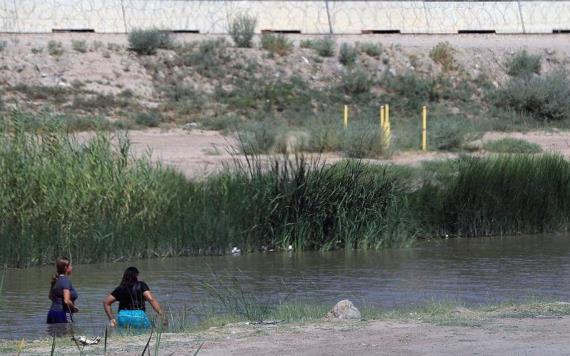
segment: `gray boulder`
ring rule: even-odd
[[[337,319],[361,319],[361,313],[354,305],[350,300],[343,300],[339,302],[328,312],[327,317]]]

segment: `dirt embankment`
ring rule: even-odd
[[[157,348],[155,338],[150,343],[151,354],[157,350],[160,355],[189,355],[197,353],[203,355],[389,355],[567,355],[570,348],[570,340],[566,334],[570,326],[570,317],[537,316],[533,318],[500,319],[481,324],[443,326],[417,322],[389,321],[366,321],[346,322],[326,321],[302,325],[258,326],[235,324],[220,328],[213,328],[197,334],[162,334]],[[107,355],[140,355],[148,339],[148,335],[133,337],[112,337],[108,340]],[[47,340],[42,342],[26,343],[20,351],[18,343],[3,347],[5,352],[16,354],[50,354],[51,342]],[[77,354],[77,349],[67,338],[56,343],[57,354]],[[101,354],[103,345],[85,347],[85,354]]]
[[[345,69],[337,57],[321,58],[314,49],[300,48],[300,42],[315,37],[294,35],[289,37],[296,45],[286,57],[272,56],[260,48],[242,49],[226,47],[227,60],[220,68],[204,67],[209,57],[196,59],[195,52],[189,53],[172,50],[160,50],[153,56],[139,56],[127,49],[127,36],[106,34],[4,34],[0,40],[7,44],[0,53],[0,98],[5,110],[16,109],[35,112],[47,109],[75,115],[99,115],[114,120],[132,119],[135,115],[154,109],[159,111],[163,121],[160,125],[169,131],[155,129],[131,132],[135,153],[141,154],[150,148],[153,159],[175,167],[191,178],[217,171],[233,158],[227,153],[234,143],[232,138],[213,131],[183,130],[178,128],[188,122],[199,122],[227,114],[228,107],[248,107],[247,112],[262,112],[261,108],[249,108],[261,103],[251,102],[256,96],[236,96],[221,104],[214,98],[217,89],[231,94],[239,80],[249,80],[248,64],[255,63],[252,77],[261,82],[263,78],[300,78],[304,84],[314,88],[328,88],[341,77]],[[567,35],[502,36],[498,35],[438,35],[428,36],[398,35],[335,36],[337,47],[342,43],[371,43],[381,45],[381,54],[376,58],[360,53],[356,64],[372,75],[413,73],[432,76],[443,74],[450,80],[457,82],[484,77],[492,84],[499,85],[506,80],[505,61],[523,47],[542,57],[542,73],[561,67],[570,68],[570,42]],[[534,133],[498,134],[488,133],[482,141],[504,136],[515,136],[541,145],[544,151],[570,156],[569,135],[563,132],[538,132]],[[425,160],[455,157],[454,153],[420,152],[397,152],[387,161],[413,165]],[[443,40],[452,45],[456,70],[447,73],[428,53]],[[221,37],[185,34],[174,36],[178,43],[188,43]],[[276,93],[274,113],[286,115],[289,107],[281,114],[279,95],[289,95],[286,86]],[[329,163],[339,160],[342,156],[327,152],[324,157]],[[289,98],[293,104],[300,100],[294,94]],[[143,126],[151,119],[142,117]],[[270,88],[251,86],[252,90]],[[460,109],[447,105],[452,112]],[[183,64],[190,59],[191,65]]]
[[[128,50],[127,36],[120,34],[64,34],[3,34],[0,40],[5,44],[0,52],[0,87],[6,107],[39,110],[47,105],[58,110],[108,115],[115,118],[120,118],[130,112],[138,112],[164,105],[166,93],[163,88],[177,84],[190,86],[195,93],[213,94],[218,86],[229,91],[236,84],[229,79],[240,75],[250,63],[256,65],[249,78],[297,78],[315,88],[327,86],[339,78],[345,69],[336,56],[326,58],[318,56],[313,49],[300,47],[301,41],[318,38],[310,35],[291,35],[294,46],[286,57],[272,56],[260,48],[244,49],[228,47],[224,61],[213,63],[214,57],[184,58],[185,53],[172,50],[161,50],[154,56],[140,56]],[[356,65],[374,76],[387,72],[393,75],[407,73],[434,76],[447,71],[430,57],[431,48],[446,40],[452,46],[455,71],[447,74],[451,81],[474,80],[480,77],[497,86],[506,80],[505,63],[516,51],[526,47],[530,53],[541,55],[543,73],[561,67],[570,67],[570,42],[567,35],[422,35],[360,35],[356,36],[336,36],[337,52],[341,43],[368,43],[382,46],[378,57],[360,55]],[[197,120],[206,115],[220,115],[216,107],[196,111],[188,107],[168,113],[169,119],[179,124]],[[178,43],[187,44],[223,36],[182,34],[173,36]],[[57,88],[58,92],[47,92],[44,87]],[[96,100],[95,95],[106,95],[104,99]],[[208,60],[210,65],[218,68],[208,68]]]

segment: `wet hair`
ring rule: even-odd
[[[135,267],[128,267],[125,271],[122,278],[121,285],[133,285],[137,283],[138,281],[139,270]]]
[[[51,289],[53,289],[58,277],[61,275],[66,273],[66,271],[70,264],[70,262],[69,258],[65,257],[59,257],[56,261],[55,265],[56,267],[56,274],[53,275],[51,281]]]

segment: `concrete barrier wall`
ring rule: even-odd
[[[54,29],[75,29],[86,28],[105,33],[125,32],[135,28],[155,28],[178,30],[197,30],[201,33],[226,33],[229,19],[236,14],[245,13],[258,18],[257,32],[263,29],[284,30],[298,30],[304,33],[330,33],[345,34],[360,33],[364,30],[398,30],[404,33],[456,33],[461,30],[493,30],[499,33],[550,33],[555,29],[570,30],[570,1],[500,1],[496,2],[452,1],[305,1],[214,1],[147,0],[0,0],[0,32],[50,32]]]

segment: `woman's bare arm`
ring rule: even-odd
[[[71,294],[69,289],[63,289],[63,299],[64,303],[72,313],[75,313],[79,311],[78,308],[75,307],[73,302],[71,299]]]
[[[150,290],[148,290],[144,292],[143,295],[146,301],[148,301],[156,312],[161,316],[163,316],[163,313],[160,306],[159,302],[155,299]]]
[[[113,314],[111,306],[116,300],[116,299],[113,295],[109,294],[103,301],[103,304],[104,310],[109,319],[110,323],[110,324],[113,328],[116,324],[116,321],[113,315]]]

